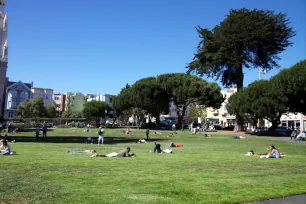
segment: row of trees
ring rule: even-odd
[[[282,70],[280,73],[268,80],[263,80],[257,81],[251,84],[246,88],[244,88],[229,98],[229,102],[227,106],[228,111],[230,114],[239,115],[248,120],[266,119],[272,123],[272,127],[277,127],[280,123],[280,118],[282,114],[289,112],[300,112],[306,114],[306,60],[298,63],[291,68]]]
[[[42,98],[41,97],[37,97],[33,99],[26,99],[23,103],[23,104],[18,106],[18,110],[20,118],[55,118],[58,116],[56,112],[56,108],[54,104],[46,105],[44,103]],[[62,118],[85,118],[89,119],[94,118],[104,118],[108,112],[109,114],[112,109],[106,102],[95,101],[91,101],[91,102],[85,104],[83,109],[82,112],[74,112],[69,109],[64,112],[63,111]]]
[[[128,85],[122,89],[119,95],[113,98],[113,105],[116,115],[120,115],[131,109],[140,109],[156,118],[156,124],[159,125],[160,121],[160,115],[169,113],[169,105],[171,101],[178,107],[180,104],[181,109],[177,108],[178,121],[179,125],[182,121],[188,105],[195,104],[199,104],[208,107],[219,108],[224,99],[220,91],[221,91],[220,87],[215,83],[209,83],[196,76],[180,73],[173,74],[163,74],[156,77],[150,77],[138,80],[132,86]]]

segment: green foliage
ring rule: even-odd
[[[261,81],[256,81],[248,86],[248,87],[235,94],[231,96],[228,102],[227,108],[229,113],[232,114],[242,116],[246,118],[262,118],[266,119],[271,122],[274,127],[278,126],[280,123],[280,118],[282,114],[287,112],[288,110],[282,101],[280,96],[275,91],[272,86],[272,82],[267,80],[259,80]]]
[[[192,106],[189,110],[189,116],[196,118],[206,118],[207,115],[207,111],[205,106]]]
[[[23,118],[43,117],[47,116],[46,109],[44,105],[43,99],[41,97],[37,97],[31,100],[29,99],[26,99],[23,103],[23,104],[18,106],[18,112],[20,117]]]
[[[218,25],[211,30],[197,27],[197,31],[201,40],[198,46],[197,51],[194,57],[194,61],[188,65],[188,72],[194,72],[200,75],[206,75],[209,77],[215,77],[221,80],[224,86],[228,87],[235,84],[239,89],[243,87],[243,67],[250,68],[261,68],[268,70],[278,66],[277,61],[281,58],[277,55],[283,51],[293,43],[288,40],[296,34],[290,26],[286,14],[276,14],[272,11],[268,10],[250,10],[244,9],[231,10],[229,15]]]
[[[49,104],[51,105],[45,105],[46,115],[47,118],[55,118],[57,117],[56,108],[54,104]]]
[[[85,118],[104,118],[106,114],[105,115],[105,110],[107,110],[109,114],[109,112],[111,109],[111,108],[106,102],[96,101],[92,101],[90,102],[85,104],[82,112]]]
[[[169,106],[170,96],[168,92],[163,89],[157,81],[155,77],[149,77],[140,80],[136,82],[131,86],[127,86],[121,90],[120,94],[113,98],[113,107],[117,116],[123,113],[131,108],[137,108],[142,110],[150,114],[156,118],[157,124],[159,124],[159,120],[161,112],[166,113],[169,111]]]
[[[301,112],[306,114],[306,60],[303,60],[295,65],[289,69],[285,69],[271,79],[274,92],[279,95],[282,101],[288,109],[292,112]]]
[[[74,112],[69,109],[67,110],[62,113],[62,117],[63,119],[66,118],[64,119],[70,118],[79,119],[84,118],[82,112]]]

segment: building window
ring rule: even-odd
[[[8,112],[8,118],[13,118],[13,112]]]
[[[48,95],[46,95],[46,99],[48,100]]]

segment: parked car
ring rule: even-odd
[[[267,130],[264,130],[252,133],[253,135],[262,136],[290,136],[292,132],[293,131],[289,128],[283,127],[272,128],[272,127]]]
[[[224,130],[224,127],[220,125],[214,125],[215,130]]]

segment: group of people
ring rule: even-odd
[[[299,140],[300,141],[305,140],[306,136],[306,132],[305,131],[299,132],[299,131],[294,129],[291,134],[291,140]]]
[[[42,128],[43,136],[43,138],[46,138],[47,137],[47,133],[48,129],[45,123]],[[40,130],[40,129],[38,126],[35,131],[35,137],[37,141],[39,140]]]

